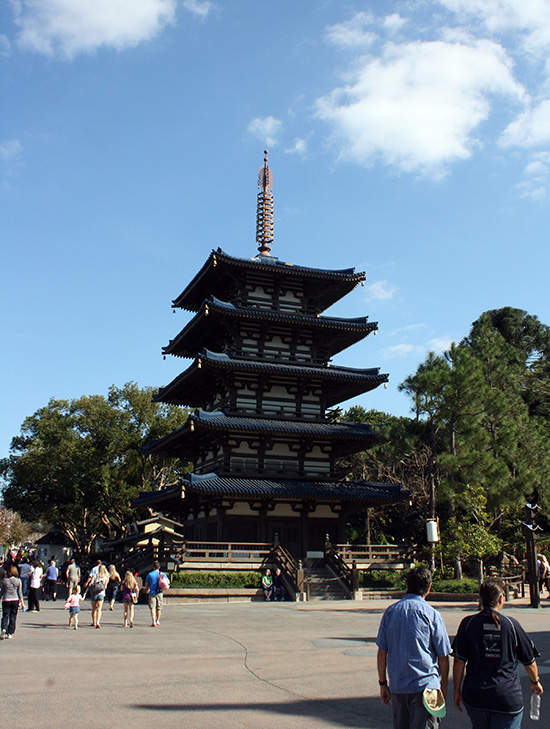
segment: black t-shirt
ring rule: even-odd
[[[464,702],[468,707],[484,711],[512,714],[519,713],[523,708],[523,699],[517,666],[518,662],[529,666],[539,654],[536,648],[517,620],[498,613],[499,625],[494,623],[491,610],[485,610],[477,614],[467,617],[462,620],[453,644],[453,655],[466,663],[466,673],[462,688],[462,695]]]

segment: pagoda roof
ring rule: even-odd
[[[368,322],[368,317],[346,318],[313,316],[297,312],[293,313],[264,309],[242,307],[222,301],[210,295],[203,303],[196,315],[175,338],[163,350],[164,355],[170,354],[181,357],[194,357],[201,347],[219,349],[224,345],[226,330],[225,319],[249,320],[264,324],[275,324],[312,329],[325,350],[327,359],[363,338],[378,328],[377,322]]]
[[[155,400],[171,404],[180,404],[199,408],[205,401],[205,396],[216,394],[219,385],[215,376],[216,372],[250,372],[256,374],[265,374],[280,378],[297,380],[306,379],[308,383],[319,381],[322,385],[326,400],[325,405],[329,407],[371,390],[388,381],[388,374],[380,374],[379,368],[359,369],[332,365],[323,367],[299,364],[277,363],[259,359],[238,359],[226,354],[211,352],[205,349],[195,360],[193,364],[154,396]]]
[[[202,498],[224,498],[230,500],[268,499],[282,501],[291,501],[308,500],[324,503],[362,502],[368,505],[385,505],[395,503],[411,496],[401,483],[379,484],[360,480],[338,481],[326,481],[291,479],[268,479],[219,476],[215,473],[200,475],[190,473],[186,475],[177,485],[159,491],[143,492],[133,501],[136,506],[183,499],[195,496]]]
[[[198,410],[191,414],[183,426],[160,439],[147,444],[143,449],[146,453],[162,453],[183,458],[194,458],[199,441],[207,442],[217,434],[238,435],[246,435],[297,438],[304,437],[324,441],[330,441],[336,456],[343,456],[371,446],[377,438],[374,428],[367,424],[340,422],[335,423],[299,420],[227,415],[222,411],[211,411]]]
[[[240,258],[231,256],[219,248],[212,252],[201,269],[178,297],[173,300],[173,307],[197,312],[205,298],[214,293],[224,299],[228,297],[223,295],[227,293],[234,287],[234,276],[239,271],[245,272],[252,271],[266,273],[274,278],[283,277],[295,277],[312,283],[308,293],[311,300],[316,302],[317,311],[322,311],[337,301],[365,280],[365,273],[356,273],[354,268],[335,270],[328,270],[296,265],[284,262],[275,257],[264,255],[258,255],[252,258]],[[318,286],[322,282],[324,286]]]

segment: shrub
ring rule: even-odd
[[[359,586],[367,588],[387,588],[404,589],[406,582],[406,571],[400,570],[362,570],[359,576]]]
[[[478,580],[471,578],[465,578],[461,579],[446,579],[434,580],[432,587],[432,592],[457,593],[473,593],[477,594],[479,591],[479,584]]]
[[[175,588],[259,588],[261,585],[261,573],[257,571],[249,572],[183,572],[173,573],[171,579],[171,586]]]

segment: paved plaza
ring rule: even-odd
[[[65,726],[75,729],[149,728],[162,729],[272,728],[281,729],[384,729],[391,726],[390,710],[379,703],[375,643],[379,620],[389,601],[285,603],[242,603],[169,605],[165,608],[159,628],[151,628],[147,606],[137,606],[134,629],[122,628],[122,606],[117,604],[114,612],[104,611],[101,630],[90,628],[90,602],[85,601],[78,632],[66,627],[68,616],[60,601],[43,603],[41,613],[19,613],[17,631],[13,639],[0,642],[0,661],[4,702],[2,725],[24,729],[51,729]],[[518,618],[534,640],[542,655],[539,661],[541,677],[548,695],[543,696],[541,729],[550,725],[550,600],[545,600],[539,610],[531,609],[524,600],[505,606],[506,613]],[[462,617],[476,610],[476,604],[435,604],[440,609],[452,638]],[[467,718],[451,706],[441,728],[456,729],[470,727]],[[525,695],[530,684],[522,668]],[[531,724],[526,716],[524,726]]]

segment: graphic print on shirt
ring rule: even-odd
[[[485,657],[488,659],[501,659],[501,650],[502,644],[500,626],[496,626],[493,624],[485,623],[483,626],[483,645]]]

